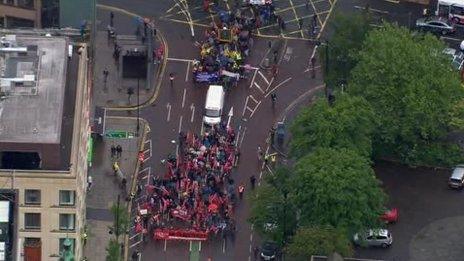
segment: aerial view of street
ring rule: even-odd
[[[410,261],[463,260],[464,210],[460,207],[464,177],[464,0],[26,0],[0,0],[0,235],[0,260],[37,261],[47,260],[112,261],[210,261],[297,260]]]

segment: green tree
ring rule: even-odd
[[[113,225],[114,226],[110,227],[110,231],[115,234],[116,238],[120,237],[119,236],[124,234],[128,230],[130,221],[129,218],[126,208],[124,206],[116,204],[113,204],[110,209],[111,213],[112,213],[114,218]]]
[[[381,189],[368,160],[351,150],[344,149],[321,148],[297,161],[294,172],[292,200],[301,212],[300,223],[304,225],[330,225],[337,228],[343,228],[351,232],[357,231],[363,228],[375,227],[379,225],[379,216],[382,212],[387,197]]]
[[[334,228],[330,226],[323,226],[321,227],[313,226],[301,227],[296,232],[287,248],[288,254],[292,257],[303,260],[309,260],[312,255],[321,255],[328,256],[334,252],[338,253],[345,257],[350,257],[353,253],[352,245],[350,240],[347,236],[347,233],[343,230]]]
[[[343,81],[348,81],[350,71],[354,68],[357,62],[357,53],[361,50],[363,42],[366,37],[368,32],[371,28],[370,24],[371,18],[369,12],[365,12],[354,14],[335,13],[329,24],[328,28],[331,33],[331,36],[328,48],[329,56],[329,74],[325,73],[325,79],[328,86],[333,87],[338,86]],[[325,63],[325,49],[328,46],[320,46],[319,52],[322,61]]]
[[[372,152],[372,136],[376,126],[375,122],[375,118],[369,104],[363,98],[357,97],[351,97],[345,94],[339,94],[333,106],[329,106],[325,99],[319,99],[312,105],[302,110],[297,117],[290,128],[292,135],[290,146],[292,154],[298,158],[320,147],[343,148],[347,148],[356,151],[363,156],[370,157]]]
[[[107,254],[106,259],[106,261],[121,261],[122,259],[121,254],[121,250],[119,242],[114,239],[110,239],[110,240],[106,249]]]
[[[351,80],[347,89],[350,94],[364,97],[370,104],[379,122],[374,141],[374,150],[381,155],[392,155],[400,158],[403,162],[410,163],[417,161],[414,150],[442,137],[447,133],[451,119],[450,113],[456,102],[463,97],[463,89],[460,85],[458,73],[450,69],[449,59],[441,52],[445,47],[443,43],[430,34],[418,37],[412,35],[408,29],[388,24],[384,24],[383,28],[372,30],[364,42],[363,48],[359,55],[358,63],[351,73]]]
[[[454,105],[450,112],[451,121],[450,122],[450,126],[452,129],[461,131],[464,130],[464,99],[460,99],[462,100],[457,101]]]
[[[288,236],[292,235],[296,227],[296,209],[290,199],[291,187],[290,180],[291,176],[291,172],[288,168],[280,167],[274,172],[265,177],[264,182],[255,191],[251,197],[251,207],[249,220],[257,231],[266,238],[271,239],[283,245],[288,237]]]

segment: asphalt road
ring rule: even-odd
[[[316,79],[311,79],[311,73],[307,70],[309,58],[312,52],[312,46],[299,38],[306,37],[304,32],[293,32],[292,22],[296,24],[296,18],[304,15],[308,17],[315,11],[320,13],[319,18],[323,21],[328,13],[323,1],[318,1],[314,7],[306,8],[302,0],[288,1],[280,1],[279,9],[288,24],[279,54],[279,73],[275,78],[266,70],[260,69],[251,72],[248,79],[242,80],[238,86],[227,93],[224,111],[226,115],[233,106],[234,114],[231,125],[237,130],[241,155],[239,164],[232,174],[237,182],[242,181],[248,185],[248,180],[251,175],[260,176],[260,165],[257,159],[257,147],[267,148],[265,141],[271,127],[282,118],[286,108],[297,100],[306,101],[310,99],[297,99],[321,84],[320,74]],[[195,40],[202,40],[204,26],[213,14],[206,14],[196,8],[201,1],[189,1],[192,5],[192,20],[195,20],[195,39],[191,38],[189,24],[181,20],[184,13],[178,14],[179,10],[175,11],[174,1],[111,0],[113,1],[100,1],[99,4],[105,4],[121,8],[145,17],[155,17],[156,25],[166,38],[169,51],[168,60],[162,82],[158,98],[153,105],[141,110],[140,116],[149,122],[151,131],[149,138],[152,148],[151,156],[143,166],[150,169],[143,175],[163,175],[165,170],[160,161],[170,153],[175,153],[178,133],[184,131],[200,132],[207,85],[194,86],[191,77],[191,61],[199,57],[199,50],[194,44]],[[214,260],[251,260],[251,248],[260,244],[258,236],[252,233],[250,225],[247,221],[249,205],[246,199],[237,205],[236,214],[237,231],[234,241],[214,237],[201,245],[200,260],[205,260],[210,257]],[[162,260],[186,260],[189,256],[190,242],[149,242],[145,244],[141,243],[135,246],[143,250],[142,260],[153,260],[154,256]],[[254,40],[254,46],[246,62],[257,68],[268,51],[268,41],[278,41],[273,37],[269,37],[273,32],[264,30]],[[120,31],[129,32],[135,31],[134,23],[126,22],[122,24],[116,21],[121,14],[116,14],[115,24]],[[102,12],[100,28],[104,29],[108,14]],[[271,92],[276,93],[277,101],[274,107],[269,96]],[[169,72],[175,75],[174,86],[170,87]],[[156,19],[167,14],[170,9],[174,16]],[[249,191],[247,186],[245,194]],[[223,120],[228,120],[225,115]]]

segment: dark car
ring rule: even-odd
[[[262,260],[278,260],[280,256],[280,248],[278,244],[274,242],[269,241],[265,241],[262,245],[261,247],[261,251],[260,256]]]
[[[416,26],[419,30],[424,31],[430,32],[432,33],[445,35],[447,34],[451,34],[455,32],[455,26],[447,20],[443,18],[439,17],[434,17],[430,18],[421,18],[416,21]]]

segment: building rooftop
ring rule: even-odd
[[[67,59],[67,38],[17,35],[7,35],[1,37],[0,56],[0,143],[26,143],[59,144],[61,140],[61,133],[66,81]]]

